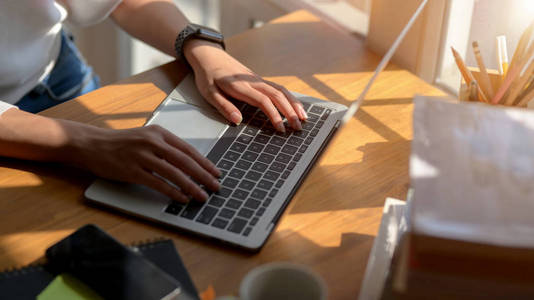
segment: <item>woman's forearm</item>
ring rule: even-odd
[[[175,5],[172,0],[123,0],[121,4],[116,8],[112,14],[112,18],[120,27],[133,36],[147,43],[165,53],[172,56],[176,56],[174,49],[174,42],[179,33],[188,24],[188,20]]]

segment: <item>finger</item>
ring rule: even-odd
[[[209,160],[198,152],[195,148],[172,133],[167,131],[164,135],[164,141],[175,148],[179,149],[190,157],[194,160],[203,168],[216,177],[220,177],[221,173],[219,169]]]
[[[233,103],[232,103],[215,88],[210,92],[208,92],[207,98],[209,103],[213,105],[226,119],[235,124],[238,125],[242,122],[242,114]]]
[[[298,115],[301,120],[306,120],[308,117],[305,109],[301,102],[290,92],[283,86],[273,82],[265,80],[266,83],[272,86],[280,91],[284,94],[294,110]]]
[[[287,119],[290,125],[296,130],[302,130],[302,126],[300,122],[299,117],[291,104],[284,94],[283,92],[268,84],[263,82],[258,84],[253,84],[252,86],[259,91],[269,96],[272,101],[275,105],[282,113]]]
[[[235,83],[233,84],[229,84],[223,85],[223,91],[232,97],[236,98],[254,106],[259,107],[270,119],[272,124],[277,130],[281,132],[285,132],[285,128],[281,117],[276,108],[273,104],[270,98],[265,95],[257,90],[247,83]]]
[[[217,191],[219,188],[219,181],[196,161],[191,157],[177,149],[172,147],[168,147],[167,149],[163,150],[163,155],[161,155],[166,161],[170,163],[177,168],[181,169],[184,173],[190,176],[198,182],[213,191]]]
[[[145,169],[151,170],[159,175],[168,180],[180,188],[183,193],[190,195],[195,199],[199,201],[206,201],[208,197],[207,193],[203,190],[180,170],[172,165],[168,162],[155,156],[151,156],[145,158],[143,165]]]
[[[145,185],[153,189],[158,191],[167,196],[173,199],[182,203],[186,203],[189,202],[189,198],[179,190],[174,187],[170,185],[162,179],[154,175],[150,172],[145,170],[141,170],[136,176],[138,183]]]

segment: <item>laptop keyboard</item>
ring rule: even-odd
[[[320,106],[303,103],[308,115],[307,121],[302,123],[303,131],[294,131],[286,124],[286,133],[277,132],[263,112],[255,107],[240,103],[243,120],[239,126],[230,127],[219,140],[207,157],[221,170],[221,187],[219,191],[211,193],[206,203],[191,201],[187,204],[173,202],[166,207],[164,212],[234,233],[248,236],[289,176],[305,152],[316,136],[331,112],[331,110]]]

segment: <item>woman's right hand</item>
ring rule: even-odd
[[[145,127],[121,130],[102,129],[94,127],[75,139],[78,157],[74,159],[75,163],[91,171],[98,176],[110,179],[146,185],[180,202],[188,202],[190,196],[199,201],[207,201],[208,195],[199,185],[203,186],[212,191],[216,191],[220,188],[217,178],[221,174],[214,164],[199,153],[190,145],[165,129],[156,125]]]

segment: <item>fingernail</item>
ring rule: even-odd
[[[302,106],[300,106],[300,111],[304,117],[305,120],[306,118],[307,120],[308,116],[306,112]]]
[[[200,193],[200,200],[205,201],[207,200],[209,196],[208,195],[205,191],[202,190]]]
[[[242,120],[242,115],[241,117],[240,113],[236,112],[232,112],[230,116],[230,121],[237,125],[239,125],[240,124]]]
[[[285,133],[286,132],[285,127],[283,123],[284,122],[278,122],[276,126],[277,130],[283,133]]]
[[[213,179],[212,184],[215,189],[215,190],[219,190],[219,182],[218,180],[214,180]]]

